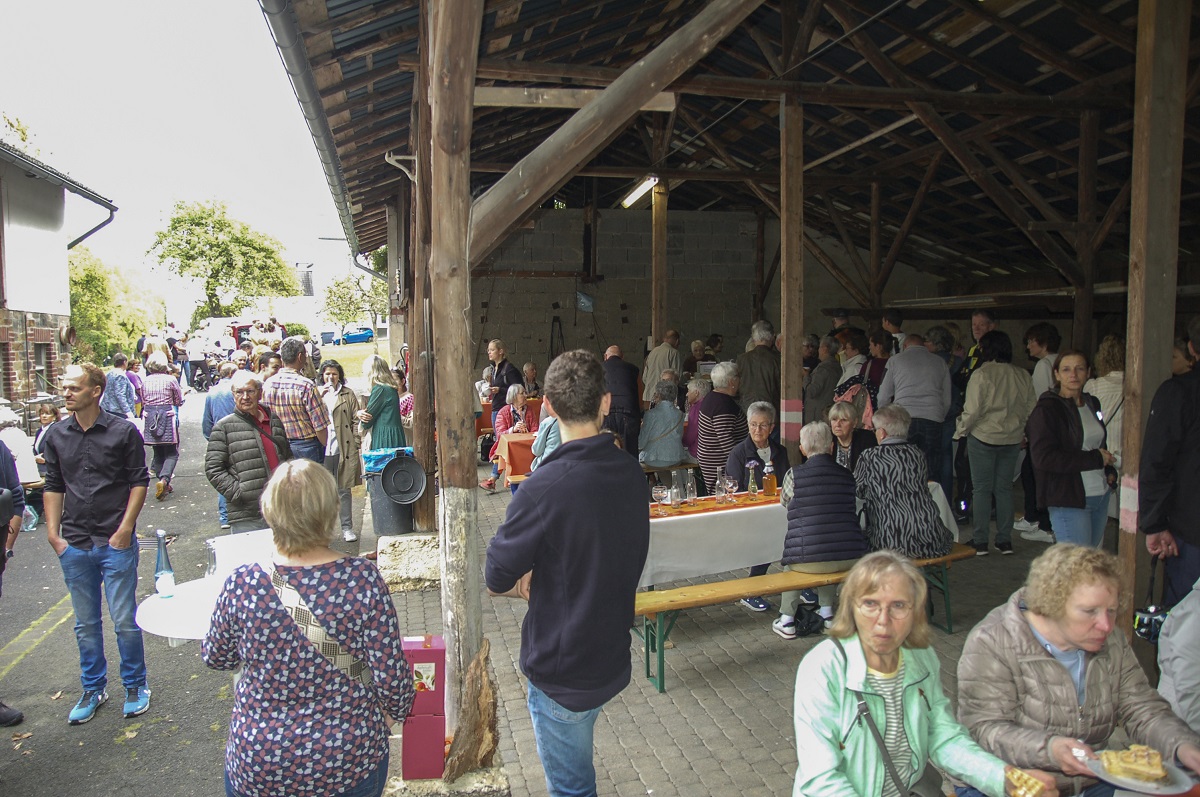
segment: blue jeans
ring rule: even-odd
[[[1081,793],[1079,797],[1113,797],[1116,788],[1112,785],[1101,782],[1094,785],[1086,789]],[[984,793],[972,787],[968,786],[956,786],[955,790],[957,797],[985,797]]]
[[[324,458],[325,446],[315,437],[310,438],[296,439],[288,438],[293,458],[310,460],[320,464],[324,464]]]
[[[1107,513],[1109,494],[1107,490],[1103,495],[1085,497],[1085,508],[1049,507],[1048,510],[1057,543],[1071,543],[1084,546],[1097,547],[1101,546],[1108,517]]]
[[[972,506],[973,543],[987,545],[993,496],[996,504],[996,544],[1011,543],[1013,524],[1013,478],[1020,449],[1019,444],[1003,445],[990,445],[972,436],[968,436],[967,443],[974,498]]]
[[[218,494],[218,501],[219,521],[222,526],[228,525],[228,514],[227,501],[223,494]]]
[[[377,767],[370,772],[362,782],[331,797],[381,797],[388,780],[389,753],[385,751],[384,755]],[[225,792],[227,797],[243,797],[242,793],[235,791],[229,777],[227,768],[225,774]]]
[[[601,707],[582,712],[572,711],[562,706],[529,682],[527,700],[532,720],[538,752],[543,766],[548,791],[551,797],[594,797],[596,793],[596,782],[593,758],[593,735],[595,722]]]
[[[75,630],[80,651],[81,683],[85,691],[105,689],[107,682],[107,664],[104,652],[101,600],[102,584],[116,634],[121,663],[121,680],[125,688],[144,686],[147,681],[142,632],[135,623],[137,575],[139,556],[137,540],[135,538],[128,549],[115,549],[104,544],[88,551],[69,545],[59,558],[76,617]]]

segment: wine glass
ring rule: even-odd
[[[726,490],[726,494],[728,498],[729,503],[736,503],[737,500],[736,495],[738,491],[738,480],[733,477],[727,476],[724,477]]]
[[[669,490],[665,485],[657,484],[652,487],[652,497],[660,506],[656,513],[660,516],[666,516],[667,512],[664,505],[669,502]]]

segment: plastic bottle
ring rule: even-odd
[[[748,492],[750,496],[756,496],[758,493],[758,486],[755,477],[755,469],[753,465],[748,466]]]
[[[157,540],[157,553],[155,569],[155,584],[157,593],[163,598],[172,597],[175,586],[175,578],[167,550],[165,530],[159,528],[156,532]]]
[[[39,520],[37,512],[28,506],[26,506],[23,512],[21,530],[24,532],[30,532],[35,530]]]
[[[772,463],[768,461],[765,463],[763,473],[763,494],[768,497],[775,497],[777,493],[777,482]]]

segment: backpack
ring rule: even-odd
[[[870,399],[869,392],[865,383],[865,377],[859,375],[851,378],[835,389],[834,402],[851,402],[858,412],[860,419],[860,427],[869,430],[873,430],[873,403]]]
[[[805,637],[823,632],[825,620],[814,608],[801,604],[796,607],[796,614],[794,619],[796,624],[796,637]]]

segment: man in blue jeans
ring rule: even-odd
[[[548,455],[514,495],[504,520],[488,547],[485,576],[490,595],[526,599],[530,604],[523,623],[520,664],[528,680],[528,704],[549,793],[553,797],[580,797],[597,794],[593,752],[593,726],[602,706],[628,684],[631,675],[630,636],[636,589],[647,556],[649,536],[649,492],[638,461],[613,445],[610,435],[600,435],[601,423],[610,406],[601,364],[592,353],[578,350],[563,353],[550,364],[544,383],[544,397],[551,402],[558,417],[562,444]]]
[[[142,438],[131,422],[100,409],[99,403],[105,386],[105,374],[93,364],[70,365],[63,378],[64,404],[73,417],[55,424],[45,436],[46,469],[44,499],[48,541],[59,558],[76,616],[75,631],[80,652],[82,696],[69,713],[68,722],[74,726],[89,721],[108,698],[102,622],[101,591],[102,586],[116,633],[121,662],[121,678],[125,691],[124,716],[130,718],[148,711],[150,692],[147,681],[142,634],[135,622],[138,552],[135,523],[146,497],[149,479]]]

